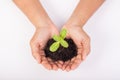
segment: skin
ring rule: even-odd
[[[80,64],[84,59],[85,61],[86,56],[90,53],[90,38],[87,34],[83,29],[83,27],[84,25],[93,14],[102,4],[105,0],[80,0],[80,1],[77,6],[73,13],[69,19],[63,27],[64,28],[68,31],[67,37],[70,38],[72,38],[76,45],[77,45],[78,51],[78,55],[72,60],[66,63],[64,63],[62,69],[68,71],[76,69]]]
[[[54,62],[50,59],[45,57],[44,48],[47,41],[55,34],[59,34],[59,32],[57,28],[53,22],[51,20],[44,9],[39,1],[40,0],[13,0],[13,1],[23,12],[28,18],[34,26],[35,26],[36,30],[30,42],[32,53],[33,57],[37,60],[37,62],[43,65],[46,69],[51,70],[58,70],[60,67],[60,69],[68,71],[76,69],[80,64],[84,59],[85,61],[86,56],[89,54],[90,50],[90,38],[83,29],[84,24],[85,24],[92,15],[101,5],[104,1],[105,0],[80,0],[80,1],[77,6],[73,13],[69,19],[65,24],[63,27],[63,28],[67,29],[68,33],[67,36],[68,38],[72,38],[77,46],[78,50],[78,55],[71,60],[64,62],[60,61]]]
[[[53,34],[59,34],[58,30],[56,26],[54,24],[50,19],[40,3],[39,0],[13,0],[14,2],[24,13],[35,27],[35,29],[36,29],[34,34],[30,42],[31,49],[33,57],[37,60],[38,63],[43,65],[46,69],[51,70],[51,69],[56,70],[58,69],[58,67],[56,63],[49,59],[45,57],[45,55],[44,50],[43,50],[47,41],[51,38],[52,38]]]

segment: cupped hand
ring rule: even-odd
[[[64,63],[62,69],[68,71],[76,69],[80,64],[84,59],[85,61],[86,56],[89,54],[90,50],[90,38],[89,37],[83,29],[79,26],[73,26],[75,25],[71,26],[73,25],[69,25],[62,27],[66,29],[68,34],[67,33],[67,37],[73,39],[73,40],[75,43],[78,49],[77,55],[78,53],[78,55],[71,60]]]
[[[47,42],[50,38],[53,38],[51,37],[55,34],[59,34],[58,29],[54,26],[49,26],[45,27],[41,27],[37,28],[36,29],[35,33],[30,42],[32,53],[33,57],[37,60],[37,62],[42,64],[45,68],[51,70],[51,69],[56,70],[58,69],[58,65],[50,59],[45,57],[44,48]]]

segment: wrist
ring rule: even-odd
[[[53,21],[48,20],[45,20],[37,22],[37,24],[35,24],[35,28],[37,29],[38,28],[46,27],[50,28],[50,27],[55,25],[51,22]]]
[[[79,23],[70,22],[72,23],[67,23],[63,26],[67,28],[77,27],[83,29],[83,25]]]
[[[62,27],[69,31],[74,30],[80,30],[80,31],[84,30],[83,27],[79,26],[81,25],[76,25],[66,24]]]
[[[35,26],[35,29],[38,30],[45,28],[43,29],[50,29],[51,30],[55,28],[55,26],[52,22],[51,24],[47,24],[43,25],[39,24],[41,25]]]
[[[84,20],[74,19],[69,19],[65,25],[70,26],[79,26],[80,28],[84,28],[83,27],[86,22]]]

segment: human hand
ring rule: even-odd
[[[59,65],[57,62],[57,64],[50,59],[45,57],[44,48],[47,42],[50,38],[53,38],[51,37],[55,34],[59,34],[59,33],[55,26],[48,26],[46,27],[42,27],[36,28],[36,29],[35,33],[30,42],[32,53],[33,57],[37,60],[37,62],[42,64],[45,68],[51,70],[49,69],[57,70],[59,66],[57,65]]]
[[[74,26],[70,25],[65,26],[62,28],[65,28],[67,31],[68,32],[67,37],[73,39],[73,40],[75,43],[78,49],[78,54],[77,52],[78,55],[71,60],[64,63],[62,69],[68,71],[76,69],[83,60],[85,60],[86,56],[89,54],[90,50],[90,38],[89,37],[85,32],[80,26],[76,26],[72,25]]]

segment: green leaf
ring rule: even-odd
[[[61,37],[56,35],[54,35],[53,38],[55,41],[60,41]]]
[[[60,33],[60,37],[63,39],[65,39],[67,32],[67,30],[66,29],[62,29]]]
[[[50,46],[49,50],[52,52],[58,51],[56,50],[59,48],[60,44],[59,42],[55,42]]]
[[[68,42],[62,39],[60,42],[61,45],[66,48],[69,46]]]

